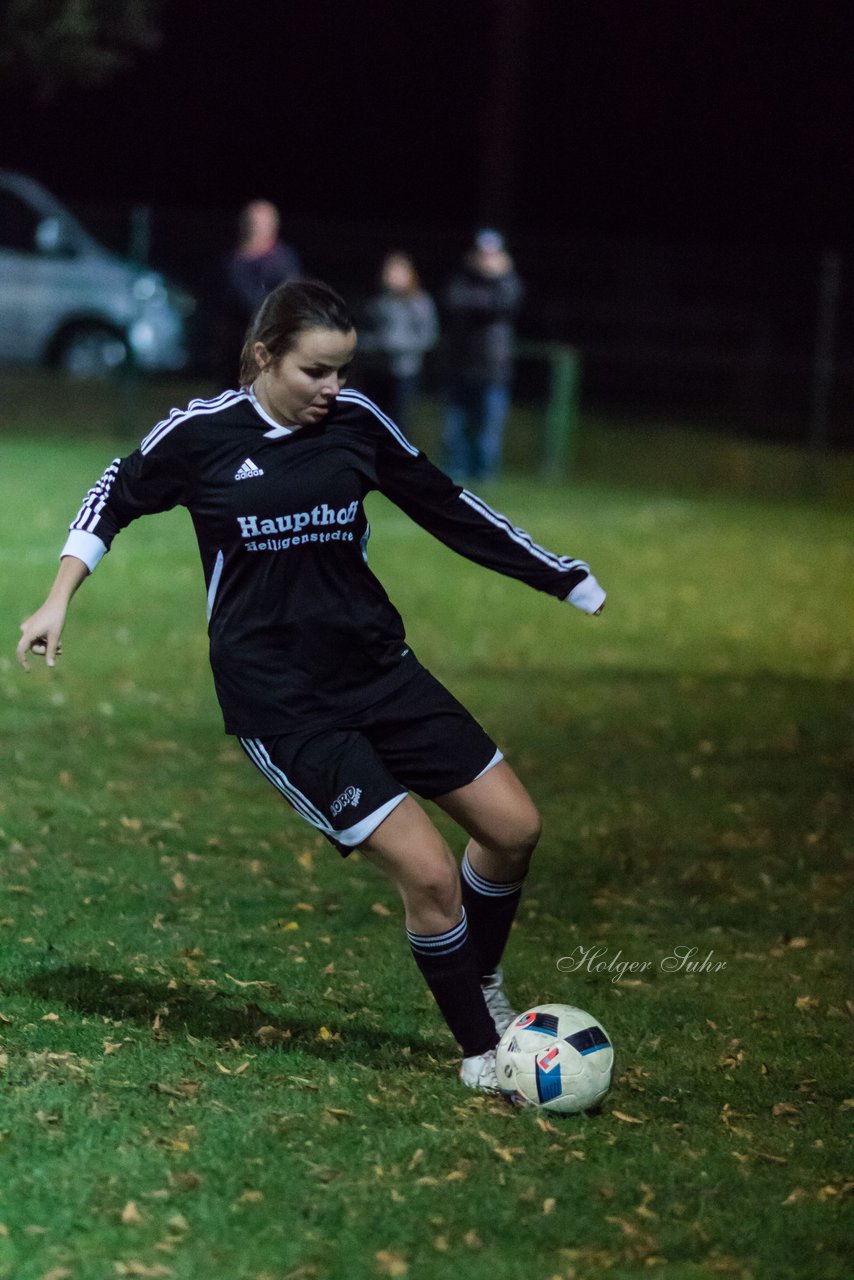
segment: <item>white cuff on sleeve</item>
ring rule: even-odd
[[[71,530],[59,558],[68,555],[74,556],[84,562],[92,573],[107,550],[106,546],[102,540],[96,535],[80,530]]]
[[[576,607],[589,614],[593,614],[599,609],[606,599],[606,593],[591,573],[572,589],[565,599]]]

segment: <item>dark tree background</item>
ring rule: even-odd
[[[66,198],[229,208],[263,191],[295,213],[456,222],[493,218],[512,228],[598,230],[753,243],[849,244],[852,239],[854,5],[836,0],[737,0],[695,5],[679,0],[427,0],[421,4],[374,0],[348,5],[336,0],[164,0],[4,0],[3,109],[6,122],[0,163],[32,173]]]
[[[155,49],[159,41],[155,21],[159,0],[5,0],[0,6],[0,29],[3,33],[0,48],[0,77],[23,94],[42,104],[50,102],[66,87],[92,89],[102,85],[119,72],[130,68],[135,51]]]

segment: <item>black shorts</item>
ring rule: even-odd
[[[421,669],[405,686],[386,699],[353,717],[353,721],[317,731],[238,740],[253,762],[299,814],[324,834],[344,856],[366,841],[387,815],[412,791],[428,800],[469,784],[504,758],[494,742],[464,707],[425,669]]]

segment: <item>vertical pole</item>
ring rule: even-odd
[[[132,351],[128,349],[128,357],[119,367],[115,381],[115,428],[117,436],[125,438],[136,434],[136,409],[139,387],[139,377]],[[130,213],[129,242],[129,258],[140,267],[147,267],[150,256],[151,234],[151,206],[138,204],[132,206]]]
[[[572,347],[557,345],[550,351],[550,395],[545,417],[545,440],[543,456],[543,476],[554,481],[568,479],[573,466],[577,437],[580,372],[580,363],[578,351]]]
[[[129,247],[131,259],[140,266],[147,266],[150,258],[151,234],[151,206],[139,204],[132,206],[130,218],[130,242]]]
[[[520,122],[530,20],[529,0],[493,0],[484,19],[483,44],[485,60],[485,83],[479,124],[481,168],[478,206],[481,225],[498,225],[504,231],[510,228],[514,212],[519,150]]]
[[[825,251],[822,257],[818,308],[816,322],[816,337],[812,368],[812,380],[809,422],[810,461],[809,466],[810,486],[814,494],[820,492],[819,473],[821,459],[827,447],[830,431],[830,400],[834,369],[834,346],[841,272],[841,258],[837,252]]]

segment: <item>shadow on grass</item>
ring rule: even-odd
[[[346,1022],[339,1025],[325,1008],[314,1017],[268,1012],[252,1001],[236,1007],[227,993],[215,989],[202,994],[186,985],[171,989],[164,983],[147,983],[136,978],[120,978],[83,965],[53,969],[34,976],[22,984],[25,994],[50,1002],[60,1002],[77,1012],[152,1027],[159,1013],[161,1033],[189,1035],[219,1044],[231,1039],[247,1041],[256,1049],[299,1050],[327,1061],[355,1059],[367,1067],[386,1069],[392,1060],[398,1065],[402,1049],[407,1048],[407,1061],[414,1065],[426,1065],[431,1057],[434,1063],[437,1047],[434,1042]],[[268,1043],[256,1037],[259,1029],[269,1025],[289,1034],[288,1038]],[[320,1027],[331,1022],[333,1035],[340,1033],[341,1039],[320,1039]]]

